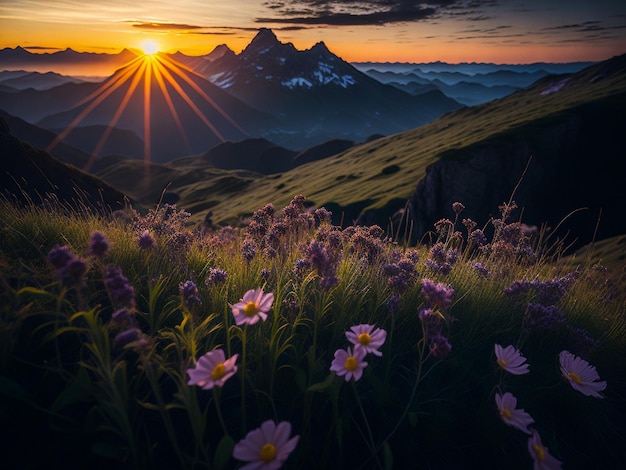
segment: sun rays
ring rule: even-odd
[[[48,146],[46,150],[51,151],[88,117],[96,108],[100,106],[116,92],[127,87],[113,114],[83,169],[87,171],[91,168],[102,151],[107,140],[124,114],[131,108],[129,104],[134,97],[142,97],[143,107],[142,111],[143,121],[143,157],[147,178],[149,178],[149,164],[151,160],[151,149],[153,130],[153,104],[158,95],[165,103],[177,130],[188,151],[192,152],[190,141],[173,98],[178,97],[182,100],[177,106],[188,106],[202,123],[207,128],[222,142],[226,140],[223,134],[199,106],[199,102],[204,101],[222,117],[227,123],[240,132],[247,134],[195,80],[196,74],[193,70],[165,55],[158,52],[158,44],[146,41],[142,45],[145,54],[139,56],[126,64],[104,82],[94,91],[77,102],[70,110],[78,113],[70,123]]]

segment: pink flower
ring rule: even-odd
[[[498,344],[494,344],[494,348],[498,365],[503,369],[512,374],[517,375],[522,375],[528,373],[529,364],[524,364],[526,358],[519,353],[521,352],[510,345],[505,348]]]
[[[360,379],[363,373],[363,369],[367,366],[367,362],[363,360],[366,354],[365,348],[355,348],[353,355],[351,348],[349,346],[346,350],[339,349],[335,352],[333,361],[330,368],[331,371],[336,373],[337,376],[345,376],[345,380],[348,381],[352,378],[356,381]]]
[[[274,296],[273,293],[264,294],[262,289],[254,289],[246,292],[241,300],[237,303],[231,306],[233,315],[235,319],[236,325],[248,324],[252,325],[259,321],[259,319],[265,321],[267,317],[267,313],[270,309],[274,300]]]
[[[533,470],[553,470],[561,468],[561,462],[554,457],[549,453],[547,448],[543,446],[541,439],[537,431],[533,429],[532,435],[528,440],[528,450],[534,461]]]
[[[274,470],[280,468],[289,455],[295,448],[299,439],[299,435],[289,439],[291,432],[291,423],[284,421],[277,424],[271,420],[267,420],[258,428],[249,432],[244,439],[240,440],[234,447],[233,452],[233,457],[238,460],[248,462],[240,470]]]
[[[238,357],[237,353],[227,360],[225,360],[225,355],[223,349],[218,349],[209,352],[202,356],[197,362],[195,368],[189,368],[187,371],[189,378],[188,385],[197,385],[206,390],[212,389],[215,386],[222,387],[226,381],[236,373],[237,369],[235,363]]]
[[[599,375],[596,370],[596,368],[583,359],[574,355],[568,351],[564,350],[559,353],[560,369],[564,378],[568,380],[571,386],[576,390],[587,396],[592,396],[598,398],[605,398],[599,392],[604,390],[607,385],[606,381],[599,381]]]
[[[502,420],[507,424],[518,429],[527,434],[532,434],[528,427],[530,424],[534,423],[534,419],[522,409],[516,409],[517,399],[510,393],[508,392],[503,395],[496,393],[496,403]]]
[[[355,345],[355,350],[363,348],[367,353],[371,353],[377,356],[382,356],[382,353],[378,349],[384,344],[387,334],[385,330],[378,328],[374,329],[374,325],[360,324],[350,328],[351,331],[345,333],[348,340]]]

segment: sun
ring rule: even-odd
[[[141,48],[146,55],[151,55],[156,54],[159,50],[159,45],[153,40],[144,40],[140,45]]]

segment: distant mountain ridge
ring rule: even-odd
[[[374,80],[361,72],[331,52],[323,42],[319,42],[310,49],[299,51],[290,43],[281,43],[271,29],[261,28],[247,47],[238,55],[225,51],[220,57],[208,60],[202,66],[202,73],[212,82],[253,107],[269,112],[283,121],[283,128],[266,138],[286,147],[300,149],[333,139],[364,141],[372,134],[391,134],[419,126],[447,112],[460,108],[460,104],[435,90],[419,97],[415,97]],[[198,65],[196,60],[186,62],[190,66]]]

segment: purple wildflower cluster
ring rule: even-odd
[[[109,242],[101,232],[95,231],[90,236],[89,249],[88,251],[89,255],[99,258],[103,258],[107,253],[109,249]]]
[[[508,287],[504,289],[505,294],[514,298],[521,298],[519,297],[529,298],[535,302],[546,305],[556,304],[567,294],[580,275],[579,271],[573,271],[561,277],[544,281],[537,279],[530,281],[515,281]]]
[[[87,270],[87,264],[85,260],[73,254],[66,245],[53,247],[48,254],[47,258],[50,263],[55,269],[56,277],[64,286],[69,287],[78,286],[83,282],[84,276]]]
[[[316,240],[312,240],[303,249],[306,260],[310,266],[315,269],[320,277],[320,287],[327,289],[335,286],[340,282],[336,275],[338,265],[341,259],[341,251],[334,249],[329,244]]]
[[[183,301],[183,305],[189,309],[194,308],[202,303],[200,298],[198,295],[198,289],[195,283],[191,280],[187,280],[179,285],[179,290]]]
[[[390,257],[389,262],[383,265],[382,270],[387,279],[388,284],[394,292],[403,292],[414,286],[418,275],[415,264],[416,264],[415,258],[412,259],[406,256],[403,256],[394,251]]]
[[[137,237],[138,244],[142,249],[147,250],[152,249],[155,244],[155,237],[164,240],[166,245],[169,249],[169,253],[174,257],[182,257],[195,238],[194,234],[187,229],[188,220],[191,214],[184,210],[178,210],[175,204],[164,204],[155,209],[149,210],[147,214],[143,217],[134,210],[132,226],[133,230]]]
[[[442,283],[438,283],[426,278],[422,278],[422,293],[426,300],[426,307],[421,309],[418,313],[419,318],[422,324],[422,328],[424,340],[429,342],[429,349],[431,354],[438,359],[444,359],[450,352],[452,348],[448,340],[442,333],[444,317],[444,312],[451,307],[454,291],[452,287]]]
[[[135,290],[123,273],[120,267],[108,266],[106,270],[105,279],[105,283],[114,305],[122,306],[126,306],[131,308],[135,308]]]
[[[459,260],[459,251],[455,248],[446,249],[445,245],[442,242],[438,242],[429,249],[429,256],[426,262],[426,266],[433,271],[446,275],[450,272],[453,266]]]
[[[219,268],[211,268],[205,282],[206,286],[221,284],[225,283],[229,274],[226,271]]]

